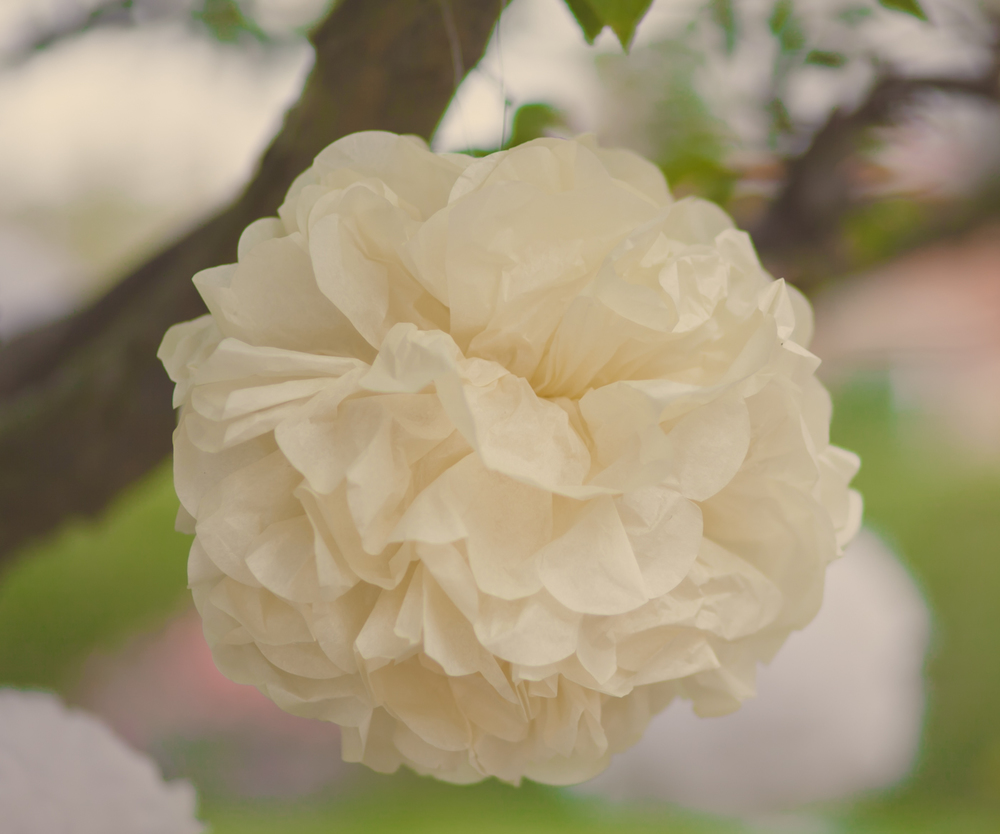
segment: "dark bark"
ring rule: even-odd
[[[456,83],[456,66],[472,67],[480,58],[502,6],[501,0],[343,0],[313,34],[318,60],[298,103],[286,116],[284,127],[262,159],[258,172],[242,196],[229,208],[137,269],[89,309],[20,337],[0,352],[0,565],[19,545],[51,530],[67,517],[100,513],[118,492],[153,468],[170,453],[174,416],[170,402],[172,387],[154,354],[167,327],[205,312],[190,280],[198,270],[234,260],[241,230],[258,217],[274,214],[292,181],[324,146],[344,135],[368,128],[430,136],[450,100]]]

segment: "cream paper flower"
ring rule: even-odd
[[[589,779],[640,737],[650,718],[676,696],[691,699],[700,715],[726,714],[754,692],[755,667],[818,612],[826,567],[859,525],[860,499],[847,486],[858,460],[828,443],[830,399],[813,374],[819,361],[807,351],[812,314],[799,292],[763,272],[749,240],[717,206],[694,198],[674,202],[658,169],[628,151],[600,149],[592,138],[539,140],[481,159],[431,152],[415,137],[363,132],[337,141],[294,183],[277,219],[258,220],[241,237],[238,263],[204,271],[194,278],[211,314],[169,330],[160,352],[176,388],[175,476],[183,528],[195,533],[188,576],[218,666],[234,680],[254,684],[287,711],[341,724],[344,757],[389,772],[401,765],[454,782],[527,777],[557,785]]]

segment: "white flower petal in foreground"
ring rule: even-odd
[[[66,709],[54,695],[5,689],[0,691],[0,829],[18,834],[197,834],[205,829],[195,818],[195,792],[189,784],[181,782],[164,783],[153,762],[125,745],[99,720],[81,711]]]
[[[414,137],[365,132],[337,141],[294,184],[279,216],[250,225],[240,243],[239,263],[204,271],[195,280],[211,314],[170,330],[160,351],[183,411],[175,438],[175,474],[183,527],[195,533],[188,576],[217,664],[233,680],[254,684],[286,710],[340,723],[345,757],[388,772],[402,764],[456,782],[496,777],[569,783],[589,778],[640,737],[651,716],[679,695],[705,715],[729,712],[754,691],[754,669],[819,610],[826,567],[858,527],[861,501],[848,488],[857,458],[828,444],[829,398],[814,376],[810,309],[797,291],[763,273],[749,240],[717,206],[698,200],[673,201],[658,169],[630,152],[600,149],[592,140],[540,140],[481,159],[431,152]]]

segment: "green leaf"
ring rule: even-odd
[[[793,18],[785,26],[782,30],[779,36],[779,43],[783,52],[788,53],[794,53],[798,52],[804,48],[806,41],[805,34],[797,19]]]
[[[793,9],[791,0],[778,0],[773,9],[769,22],[769,26],[773,35],[780,35],[792,18]]]
[[[266,41],[267,37],[255,24],[244,15],[238,0],[205,0],[201,5],[201,9],[194,12],[194,17],[202,22],[218,40],[231,43],[248,34],[257,40]]]
[[[780,0],[775,5],[769,20],[769,26],[772,32],[778,39],[782,52],[787,53],[795,53],[804,48],[806,41],[805,34],[798,19],[794,14],[792,0]]]
[[[630,46],[637,27],[652,5],[652,0],[589,0],[590,4],[617,36],[623,48],[627,51]]]
[[[566,126],[565,114],[557,108],[545,103],[529,103],[520,106],[515,113],[510,138],[505,147],[513,147],[544,136],[550,128]]]
[[[573,15],[581,29],[588,44],[593,44],[596,38],[604,28],[605,24],[602,18],[598,16],[587,0],[565,0],[567,6]]]
[[[638,25],[652,4],[652,0],[564,0],[581,27],[588,43],[593,43],[595,38],[605,26],[609,26],[616,34],[623,47],[627,51],[631,43]]]
[[[733,0],[711,0],[710,8],[713,20],[723,31],[725,38],[725,49],[727,54],[732,54],[735,48],[738,34],[736,17]]]
[[[843,66],[846,62],[846,57],[840,53],[822,50],[811,50],[806,58],[806,63],[825,67],[836,68]]]
[[[925,21],[929,20],[920,4],[919,0],[877,0],[885,8],[906,13]]]

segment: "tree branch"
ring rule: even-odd
[[[70,515],[97,515],[119,491],[149,471],[170,453],[174,417],[170,402],[172,387],[154,355],[164,332],[171,324],[203,314],[204,307],[190,280],[198,270],[234,260],[241,229],[259,217],[274,214],[291,183],[321,149],[343,135],[368,128],[430,136],[453,94],[455,81],[453,48],[439,0],[342,0],[312,35],[318,60],[298,103],[286,116],[284,127],[264,156],[254,181],[231,207],[136,270],[89,309],[18,338],[0,352],[0,565],[23,543],[50,530]],[[502,6],[498,0],[450,0],[450,12],[464,67],[476,65]]]
[[[789,163],[785,182],[778,196],[751,232],[762,259],[776,266],[778,272],[801,285],[808,285],[822,278],[849,268],[836,244],[843,217],[854,205],[850,180],[845,171],[845,163],[857,152],[860,140],[869,129],[891,122],[901,109],[923,94],[934,92],[973,96],[996,102],[1000,96],[1000,64],[995,64],[978,79],[960,79],[940,77],[902,78],[888,75],[875,84],[866,100],[854,112],[834,111],[803,154]]]

